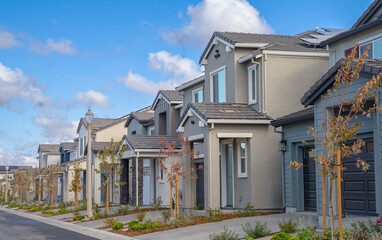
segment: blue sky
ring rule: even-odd
[[[322,0],[319,5],[314,1],[250,0],[152,1],[13,1],[0,1],[0,164],[35,164],[35,160],[38,144],[71,140],[76,135],[75,131],[78,121],[84,114],[90,104],[97,117],[118,117],[151,104],[158,88],[170,88],[199,75],[200,69],[197,62],[206,43],[214,30],[284,34],[295,34],[318,27],[349,28],[369,5],[372,0]]]

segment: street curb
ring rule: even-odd
[[[88,236],[99,239],[122,240],[139,240],[136,238],[134,238],[126,236],[113,233],[87,227],[60,221],[43,217],[13,210],[2,207],[0,210],[16,215],[24,217],[41,222],[61,228]]]

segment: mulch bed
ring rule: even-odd
[[[189,224],[180,224],[176,227],[170,227],[166,225],[156,229],[147,229],[139,231],[136,231],[132,229],[130,229],[127,231],[122,231],[122,229],[110,231],[112,232],[128,236],[134,236],[146,234],[148,233],[159,232],[173,229],[186,227],[196,225],[202,224],[209,223],[211,222],[208,217],[204,216],[197,216],[193,222]],[[231,219],[247,217],[236,213],[223,213],[222,216],[223,216],[223,220],[227,220]],[[279,214],[275,212],[270,212],[268,213],[261,213],[261,215],[264,215]],[[104,227],[103,229],[110,228],[108,227]],[[269,234],[272,235],[274,234]]]

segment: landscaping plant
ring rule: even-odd
[[[267,228],[267,224],[266,221],[263,225],[260,221],[256,221],[255,224],[254,228],[251,227],[250,223],[246,223],[245,225],[241,225],[244,231],[248,237],[252,237],[254,239],[262,237],[267,235],[270,234],[271,231]]]
[[[120,222],[118,222],[116,223],[112,226],[113,231],[114,230],[116,230],[124,228],[124,224]]]
[[[152,201],[152,205],[154,205],[155,210],[158,210],[160,206],[163,202],[161,199],[162,198],[157,197],[159,198],[153,198]]]
[[[78,194],[81,190],[83,187],[80,180],[81,174],[82,169],[80,168],[79,164],[75,164],[74,167],[73,175],[73,179],[71,183],[71,186],[69,190],[70,192],[74,192],[75,196],[74,203],[74,209],[77,210],[78,208]]]
[[[285,232],[279,232],[281,233],[277,233],[272,236],[271,240],[291,240],[292,236],[289,234]]]
[[[222,221],[223,219],[222,212],[219,208],[215,209],[208,208],[207,213],[209,217],[209,221],[215,222]]]
[[[237,240],[239,238],[239,234],[231,230],[228,230],[226,226],[224,226],[224,231],[220,233],[218,233],[210,234],[209,237],[211,240]]]
[[[54,194],[56,190],[56,187],[55,182],[58,176],[61,169],[61,167],[60,163],[55,164],[57,165],[50,165],[47,169],[46,173],[47,187],[46,192],[49,193],[50,193],[50,200],[51,208],[55,207],[54,206]]]
[[[119,177],[122,173],[123,167],[120,163],[122,159],[123,153],[126,149],[126,147],[123,143],[123,138],[118,143],[114,143],[112,138],[111,141],[107,149],[106,145],[103,150],[96,155],[100,159],[99,169],[95,169],[96,172],[100,174],[103,173],[106,179],[103,184],[104,188],[104,192],[106,189],[106,200],[105,215],[109,215],[109,203],[110,181],[114,176],[112,187],[116,188],[120,185],[124,185],[124,182],[120,182]],[[118,193],[118,191],[114,191],[113,193]],[[102,186],[99,188],[102,189]]]
[[[73,221],[79,221],[85,218],[85,216],[84,215],[74,214],[73,219]]]
[[[288,233],[292,233],[297,232],[298,228],[297,230],[297,223],[294,223],[292,219],[290,219],[287,221],[284,219],[281,220],[283,221],[279,221],[278,224],[279,227],[282,232]]]
[[[109,217],[104,220],[102,221],[104,222],[106,226],[111,228],[114,224],[118,222],[118,218],[110,217]]]
[[[244,217],[255,216],[261,215],[261,213],[257,211],[254,208],[253,210],[254,206],[250,205],[250,203],[247,203],[245,207],[242,209],[237,210],[236,213],[239,214]]]
[[[334,184],[337,178],[342,177],[337,168],[339,167],[341,171],[347,170],[341,165],[337,165],[337,158],[343,158],[353,154],[359,153],[365,143],[362,139],[358,139],[350,145],[346,144],[349,140],[356,139],[359,128],[363,125],[356,119],[360,116],[370,117],[373,112],[381,110],[381,106],[377,106],[377,91],[382,85],[382,74],[374,76],[353,93],[351,87],[354,86],[359,78],[362,67],[368,54],[369,46],[359,59],[355,57],[358,46],[357,42],[351,55],[347,56],[344,60],[335,77],[333,88],[329,88],[322,96],[321,100],[323,105],[322,110],[323,123],[320,125],[320,129],[316,129],[310,126],[308,133],[314,137],[316,145],[323,148],[325,150],[314,159],[321,165],[320,171],[325,179],[328,174],[329,184],[329,204],[331,223],[332,239],[334,239],[335,232],[333,202],[335,198],[333,194]],[[364,171],[369,170],[369,164],[363,160],[358,158],[355,164]],[[290,165],[296,168],[302,167],[301,163],[294,161]],[[324,132],[324,134],[319,134],[319,132]]]

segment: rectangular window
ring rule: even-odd
[[[80,156],[83,156],[83,138],[80,138],[80,143],[79,141],[80,147],[79,145],[80,149]]]
[[[257,103],[257,65],[253,65],[248,68],[248,104],[253,104]]]
[[[367,59],[382,59],[382,38],[378,38],[380,39],[373,40],[364,44],[360,45],[359,50],[359,55],[362,55],[367,48],[369,46],[370,46]]]
[[[221,70],[219,69],[214,72],[210,74],[211,82],[211,86],[212,90],[211,95],[211,101],[217,103],[222,103],[226,102],[226,77],[225,68],[224,66]]]
[[[136,131],[132,131],[131,134],[132,135],[136,135]]]
[[[360,56],[365,52],[368,46],[370,46],[369,50],[368,51],[368,57],[367,55],[366,59],[373,59],[373,47],[372,43],[368,43],[368,44],[361,45],[360,48]]]
[[[238,169],[238,176],[239,178],[243,178],[247,177],[247,154],[246,145],[246,141],[239,141],[237,147],[238,145],[238,151],[237,149],[238,155],[238,165],[237,163]]]
[[[202,103],[203,101],[203,89],[202,87],[200,88],[194,89],[192,92],[192,102],[198,103]]]

